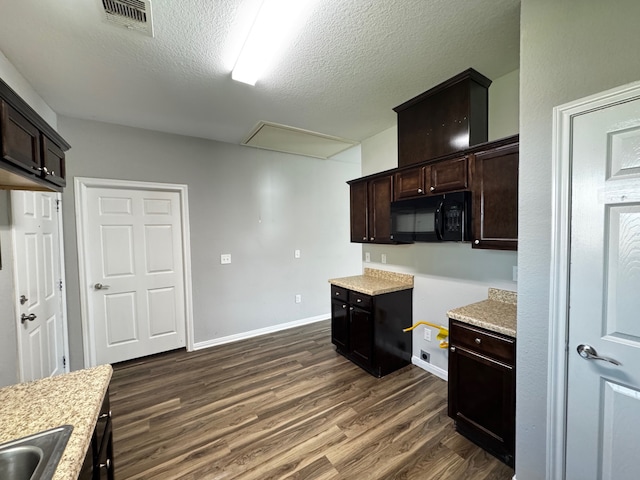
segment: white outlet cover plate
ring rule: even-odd
[[[295,249],[297,250],[294,250],[294,258],[295,258],[299,259],[301,256],[301,251],[299,249]]]
[[[370,252],[365,252],[365,262],[369,262],[371,261],[370,256]]]
[[[223,264],[231,264],[231,254],[221,254],[220,259],[220,263]]]

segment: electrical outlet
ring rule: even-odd
[[[302,298],[300,294],[296,294],[298,295],[295,295],[295,303],[299,304],[300,302],[301,304]]]
[[[231,264],[231,254],[221,254],[220,259],[220,263],[223,264]]]
[[[386,264],[387,262],[387,255],[385,254],[381,254],[381,262],[382,264]]]
[[[431,341],[431,331],[429,328],[425,327],[424,330],[424,340],[427,341]]]
[[[430,361],[430,354],[427,352],[423,350],[421,350],[420,353],[420,358],[425,362],[429,363]]]
[[[295,249],[297,250],[294,250],[294,258],[299,259],[301,256],[301,251],[299,249]]]
[[[370,252],[365,252],[365,262],[370,262],[371,260],[370,256]]]

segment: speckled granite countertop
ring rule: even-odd
[[[451,310],[447,312],[449,318],[457,320],[516,338],[517,300],[517,293],[493,288],[489,288],[488,300],[486,300]]]
[[[364,275],[353,276],[333,279],[328,280],[330,284],[373,296],[408,289],[412,289],[414,285],[414,279],[413,275],[398,273],[368,268],[364,268]]]
[[[76,480],[82,466],[95,426],[101,405],[112,375],[112,368],[109,364],[30,382],[0,388],[0,443],[23,437],[65,424],[73,425],[74,429],[68,442],[53,479],[58,480]]]

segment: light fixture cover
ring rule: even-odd
[[[259,10],[239,55],[232,72],[232,79],[251,85],[254,85],[269,63],[283,47],[286,41],[291,35],[295,28],[300,26],[302,17],[310,11],[310,6],[316,0],[264,0]]]

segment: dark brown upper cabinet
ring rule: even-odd
[[[393,186],[393,175],[385,175],[375,178],[350,181],[351,237],[351,242],[360,243],[395,243],[390,239],[391,231],[390,206],[392,198]]]
[[[464,190],[468,189],[468,157],[464,157],[445,160],[426,165],[401,170],[394,174],[395,185],[394,192],[394,200],[399,200],[431,195],[438,195],[449,192]]]
[[[0,188],[11,189],[61,191],[66,184],[65,175],[65,152],[71,146],[6,84],[0,79],[0,151],[2,155],[0,162]]]
[[[492,81],[471,68],[464,72],[396,107],[398,130],[398,167],[410,165],[423,162],[456,152],[487,141],[488,135],[488,88]]]
[[[509,250],[517,250],[518,226],[518,181],[519,159],[519,144],[516,136],[513,143],[493,148],[473,154],[471,163],[472,187],[473,248],[479,248]]]

